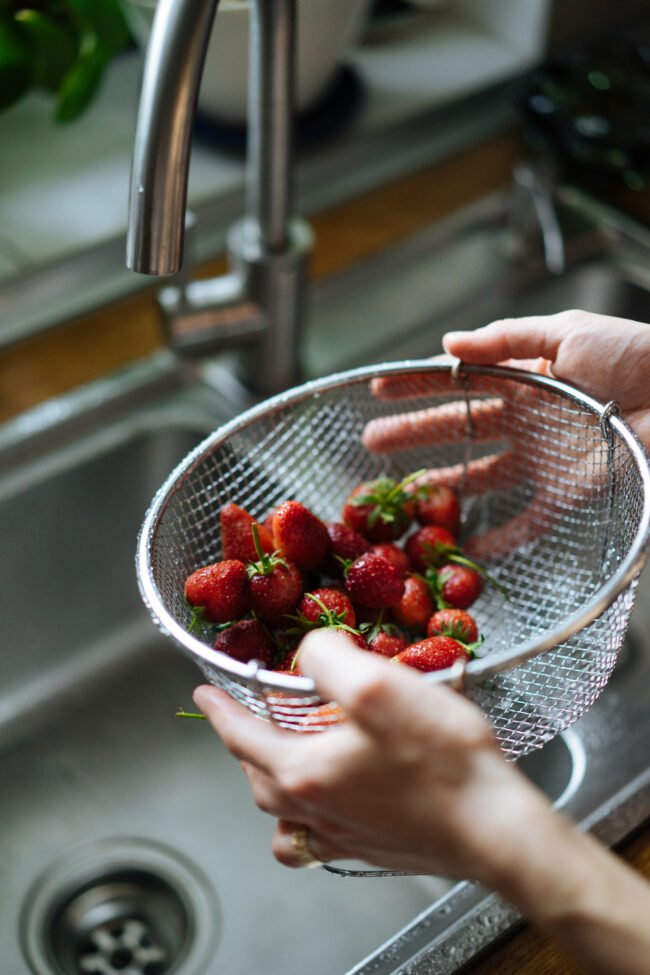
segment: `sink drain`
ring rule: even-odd
[[[216,950],[220,925],[220,913],[214,892],[195,866],[165,847],[136,839],[100,842],[75,849],[56,861],[36,882],[25,904],[22,921],[23,951],[32,971],[38,975],[205,975]]]

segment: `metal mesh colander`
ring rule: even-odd
[[[459,487],[463,511],[463,547],[476,555],[508,591],[508,599],[489,585],[471,609],[485,638],[479,660],[422,678],[459,685],[487,713],[505,753],[513,759],[541,745],[580,718],[606,684],[621,649],[648,543],[650,516],[650,475],[647,455],[612,403],[605,406],[554,379],[497,367],[456,366],[418,361],[356,370],[311,383],[262,403],[212,434],[177,467],[152,501],[138,541],[137,570],[142,596],[159,627],[196,661],[205,676],[261,716],[297,730],[320,730],[339,720],[338,712],[323,708],[309,679],[287,676],[240,663],[210,648],[210,634],[189,634],[189,611],[183,595],[184,580],[194,569],[220,559],[219,514],[222,505],[232,500],[260,519],[275,505],[288,498],[300,500],[324,520],[339,520],[343,499],[358,483],[385,474],[396,478],[426,467]],[[385,431],[381,454],[363,445],[378,420]],[[392,416],[407,413],[391,441]],[[425,428],[433,415],[436,433],[432,444]]]

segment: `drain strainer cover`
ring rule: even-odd
[[[35,882],[23,908],[21,931],[24,955],[34,975],[204,975],[215,955],[220,929],[220,911],[216,895],[205,877],[194,864],[167,847],[144,839],[107,839],[72,849],[53,864]]]

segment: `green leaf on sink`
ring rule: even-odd
[[[107,59],[102,51],[95,49],[80,57],[73,65],[64,78],[59,89],[58,103],[55,115],[57,121],[66,122],[76,119],[86,108],[94,97],[99,87],[107,65]]]

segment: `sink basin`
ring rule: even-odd
[[[136,534],[151,496],[177,461],[206,434],[249,403],[225,375],[206,372],[178,375],[171,366],[166,382],[131,383],[131,393],[86,390],[0,432],[0,531],[4,553],[0,603],[3,653],[0,662],[0,881],[4,894],[0,922],[2,975],[78,975],[82,972],[138,971],[148,975],[299,975],[377,975],[401,972],[453,972],[519,920],[512,909],[481,887],[436,878],[344,879],[322,871],[287,871],[269,853],[273,823],[253,806],[243,774],[204,723],[176,719],[177,707],[188,707],[200,673],[154,627],[137,594],[133,565]],[[650,723],[650,585],[646,574],[626,647],[609,687],[581,722],[521,762],[526,774],[583,825],[614,843],[641,822],[649,790],[645,759]],[[422,304],[420,325],[412,307],[413,329],[398,329],[392,338],[370,335],[336,367],[391,354],[395,359],[435,351],[435,335],[444,322],[480,321],[556,304],[578,305],[610,295],[612,313],[631,314],[648,300],[601,260],[575,268],[563,279],[542,278],[519,293],[494,281],[487,313],[475,318],[473,297],[449,317]],[[327,320],[338,300],[343,320],[353,298],[344,286],[316,296],[315,328]],[[371,301],[368,290],[356,293],[356,314]]]

